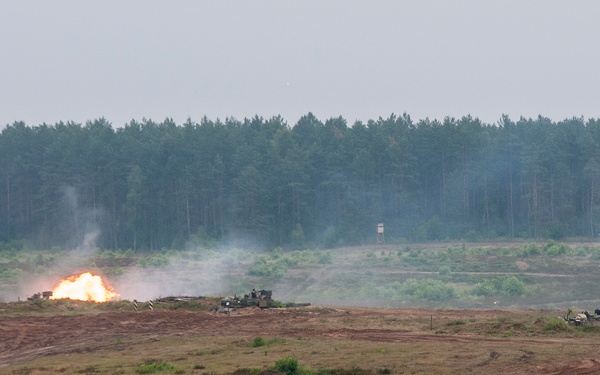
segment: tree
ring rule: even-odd
[[[143,231],[144,225],[144,212],[143,207],[144,203],[143,188],[144,183],[141,168],[137,165],[133,165],[127,179],[128,186],[128,190],[124,209],[127,216],[127,225],[133,236],[133,251],[137,250],[138,238],[139,234]]]

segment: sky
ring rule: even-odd
[[[321,120],[341,116],[350,123],[406,113],[414,120],[472,115],[487,123],[496,123],[504,113],[512,118],[544,116],[556,121],[574,117],[600,118],[600,1],[594,0],[472,0],[433,1],[325,0],[190,1],[124,0],[26,0],[20,1],[0,0],[0,128],[20,120],[31,126],[71,121],[81,123],[103,117],[118,128],[132,120],[172,118],[178,125],[189,119],[198,122],[205,116],[211,119],[281,116],[292,127],[301,116],[311,112]]]

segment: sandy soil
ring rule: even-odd
[[[216,312],[194,312],[175,310],[163,310],[132,312],[105,312],[93,315],[73,315],[0,317],[0,370],[11,364],[20,363],[37,357],[78,352],[82,350],[101,350],[111,338],[126,337],[154,337],[178,335],[250,337],[263,336],[276,336],[288,338],[324,338],[386,342],[410,342],[431,343],[432,348],[440,344],[454,343],[458,345],[493,343],[515,345],[549,346],[559,348],[583,346],[588,355],[571,362],[533,364],[525,360],[511,369],[511,373],[580,374],[593,374],[600,373],[600,341],[589,338],[541,336],[506,338],[475,333],[437,333],[426,330],[430,316],[435,315],[436,322],[470,319],[484,320],[491,319],[510,320],[511,316],[529,313],[525,311],[473,310],[449,310],[439,311],[412,309],[374,309],[310,307],[311,308],[261,310],[256,308],[241,309],[228,315]],[[419,322],[418,325],[404,324],[381,324],[385,321],[400,320],[404,322]],[[490,361],[495,359],[492,352]]]

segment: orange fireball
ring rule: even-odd
[[[105,286],[101,277],[87,272],[77,276],[72,276],[66,279],[60,281],[53,291],[51,299],[59,299],[66,298],[85,301],[104,302],[109,301],[119,296],[114,289]]]

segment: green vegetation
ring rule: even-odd
[[[85,265],[86,269],[106,276],[109,282],[125,277],[131,268],[138,267],[168,271],[173,267],[178,270],[172,281],[186,283],[195,280],[199,267],[223,271],[210,276],[217,278],[227,294],[243,295],[253,288],[274,289],[275,306],[284,307],[287,302],[333,303],[356,305],[400,307],[551,307],[573,305],[578,301],[597,300],[596,287],[600,281],[597,270],[600,265],[600,246],[594,243],[572,244],[551,240],[544,242],[511,243],[500,245],[481,245],[469,246],[464,243],[393,245],[322,250],[312,249],[291,251],[278,247],[262,252],[234,248],[225,253],[205,248],[148,252],[128,250],[96,250],[90,258],[54,248],[51,252],[34,250],[24,251],[7,250],[0,252],[0,301],[5,301],[23,274],[42,277],[67,258],[72,262]],[[156,309],[178,309],[203,310],[206,305],[193,301],[184,303],[157,303]],[[118,308],[125,310],[132,308],[126,303]],[[32,290],[28,296],[21,295],[22,300],[39,290]],[[43,302],[37,302],[39,309],[44,309]],[[282,291],[294,291],[286,295]]]
[[[161,372],[177,372],[178,367],[172,364],[165,362],[153,362],[149,363],[143,364],[136,369],[137,374],[149,374]]]
[[[551,333],[554,332],[573,332],[576,328],[570,325],[563,319],[556,317],[550,317],[546,322],[544,326],[544,330]]]
[[[169,264],[169,258],[166,254],[162,253],[158,253],[160,254],[149,254],[148,256],[142,257],[140,258],[139,262],[138,262],[140,266],[145,267],[161,267],[165,266]]]
[[[273,369],[282,373],[289,375],[296,375],[299,373],[300,367],[296,358],[290,357],[286,357],[276,361]]]
[[[472,289],[471,293],[478,296],[520,296],[524,294],[526,284],[517,277],[513,275],[508,276],[494,277],[474,285]]]
[[[267,341],[264,338],[260,337],[255,337],[253,341],[251,346],[254,347],[260,347],[265,346],[267,345]]]
[[[278,260],[272,261],[263,256],[260,256],[255,258],[246,271],[247,275],[252,276],[259,276],[271,278],[275,278],[284,276],[287,270],[288,266],[285,261]]]
[[[300,365],[297,359],[293,357],[286,357],[276,361],[272,369],[282,374],[289,375],[373,375],[375,371],[365,370],[357,366],[347,369],[342,368],[313,370]],[[391,374],[391,370],[385,368],[377,372],[383,375]],[[385,354],[385,350],[376,348],[375,353],[380,354]]]
[[[4,201],[0,208],[0,251],[25,251],[62,246],[72,249],[84,243],[90,227],[98,229],[95,243],[101,248],[153,251],[164,249],[214,248],[238,237],[244,247],[258,243],[290,249],[313,247],[325,248],[372,243],[377,222],[384,222],[387,243],[457,240],[532,239],[596,238],[600,230],[600,210],[590,198],[600,186],[600,165],[596,151],[600,146],[600,120],[575,118],[554,122],[542,117],[514,121],[505,116],[493,126],[471,117],[413,121],[407,114],[351,123],[340,117],[321,120],[310,113],[289,125],[281,117],[190,121],[176,125],[172,120],[131,122],[116,129],[103,117],[80,125],[72,122],[29,126],[21,122],[6,126],[0,133],[0,195]],[[545,247],[525,249],[522,256],[561,256],[568,249],[552,245]],[[143,266],[163,264],[158,257]]]
[[[448,326],[454,326],[465,325],[466,323],[465,321],[459,320],[455,320],[457,321],[453,321],[446,324]]]
[[[455,294],[454,288],[439,280],[431,279],[421,279],[423,280],[408,279],[401,288],[409,295],[412,296],[418,300],[435,301],[444,301],[452,298]]]

